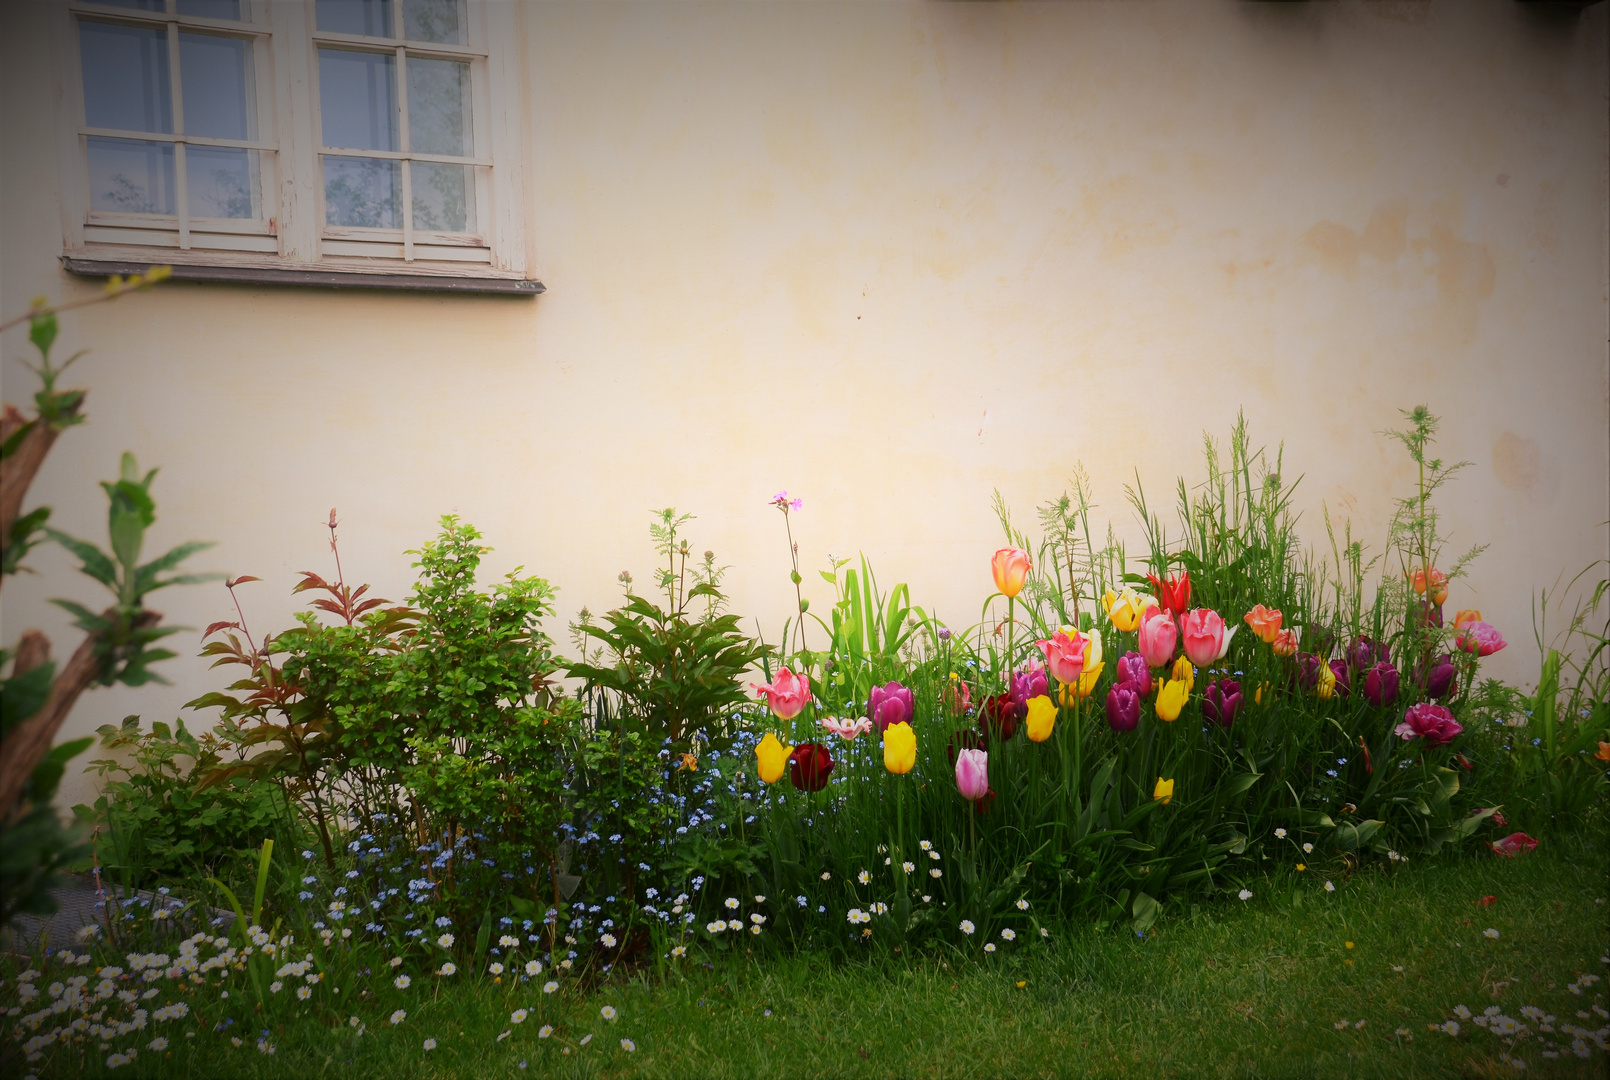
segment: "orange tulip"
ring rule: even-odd
[[[1480,610],[1462,609],[1456,613],[1452,625],[1457,629],[1466,625],[1483,621]]]
[[[1272,644],[1280,630],[1283,616],[1279,609],[1269,609],[1260,603],[1244,616],[1244,620],[1253,630],[1256,636],[1266,644]]]
[[[1610,742],[1600,742],[1595,757],[1600,760],[1610,762]]]
[[[1298,635],[1293,629],[1282,629],[1277,634],[1272,644],[1272,650],[1277,656],[1290,657],[1296,654],[1298,647]]]
[[[1032,567],[1030,556],[1026,551],[1013,547],[998,549],[992,559],[991,568],[995,584],[998,591],[1009,598],[1015,597],[1022,589],[1026,576]]]
[[[1430,597],[1433,603],[1439,606],[1445,602],[1448,595],[1446,575],[1432,567],[1429,572],[1430,582]],[[1409,576],[1414,591],[1418,594],[1425,594],[1427,590],[1427,575],[1424,568],[1416,568]]]

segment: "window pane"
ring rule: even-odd
[[[400,161],[324,156],[326,224],[340,226],[387,228],[401,228],[401,182]]]
[[[398,113],[394,73],[395,57],[391,54],[329,49],[319,49],[319,71],[323,146],[388,150],[399,150],[397,135]]]
[[[257,152],[238,148],[205,147],[191,144],[186,147],[186,165],[188,210],[192,217],[209,218],[251,219],[258,216],[255,205],[258,186]]]
[[[178,0],[177,13],[181,15],[240,21],[244,18],[241,0]]]
[[[317,30],[391,38],[396,36],[390,0],[317,0],[316,7]]]
[[[404,37],[411,40],[458,44],[465,44],[464,23],[461,0],[403,0]]]
[[[179,48],[184,127],[186,134],[215,138],[250,139],[254,137],[255,111],[252,43],[247,39],[181,32]]]
[[[173,131],[166,31],[159,28],[136,27],[82,20],[79,25],[84,86],[86,124],[91,127],[166,133]]]
[[[474,183],[471,166],[413,161],[411,165],[413,226],[417,230],[452,232],[468,232],[475,230]]]
[[[94,2],[109,6],[143,11],[166,12],[165,0],[94,0]]]
[[[470,65],[464,62],[417,58],[410,55],[407,62],[410,149],[416,152],[471,156],[470,85]]]
[[[88,164],[92,209],[136,213],[175,214],[175,172],[173,143],[93,137],[87,137]]]

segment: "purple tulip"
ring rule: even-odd
[[[1384,643],[1375,641],[1366,636],[1359,635],[1347,649],[1347,664],[1353,671],[1362,672],[1370,670],[1376,663],[1390,661],[1388,646]]]
[[[1144,658],[1138,651],[1128,651],[1118,660],[1116,666],[1116,684],[1129,687],[1143,693],[1151,687],[1151,675]]]
[[[1230,727],[1242,701],[1242,696],[1238,681],[1228,679],[1211,682],[1206,689],[1202,701],[1203,716],[1214,723],[1226,728]]]
[[[1012,678],[1011,697],[1015,706],[1026,714],[1026,705],[1028,700],[1034,697],[1048,695],[1048,685],[1046,673],[1043,667],[1036,666],[1014,674]]]
[[[867,710],[867,717],[874,721],[880,733],[893,724],[911,721],[914,710],[914,701],[912,691],[896,681],[892,681],[881,687],[874,686],[870,692]]]
[[[1106,699],[1106,716],[1110,726],[1116,732],[1125,732],[1132,731],[1137,727],[1140,714],[1141,695],[1131,685],[1115,685],[1110,689]]]
[[[1372,666],[1365,677],[1364,692],[1366,698],[1373,706],[1380,707],[1391,705],[1397,698],[1400,687],[1400,676],[1396,669],[1387,661],[1380,661]]]
[[[1332,692],[1334,696],[1344,698],[1348,696],[1351,689],[1348,665],[1345,661],[1338,659],[1330,662],[1329,666],[1335,678],[1335,685]]]
[[[1449,654],[1444,654],[1430,661],[1429,672],[1423,667],[1415,672],[1415,680],[1431,698],[1440,700],[1454,694],[1457,688],[1456,671]]]
[[[1298,679],[1301,686],[1304,690],[1313,691],[1319,683],[1319,670],[1323,663],[1316,654],[1306,653],[1300,656],[1298,664]]]

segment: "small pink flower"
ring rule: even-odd
[[[828,717],[819,721],[820,725],[833,734],[837,735],[846,741],[853,741],[860,734],[871,730],[873,726],[871,719],[861,718],[853,720]]]
[[[1485,621],[1476,621],[1464,625],[1457,631],[1455,640],[1459,649],[1484,657],[1501,650],[1508,645],[1497,629]]]
[[[800,713],[811,698],[809,678],[806,674],[795,675],[785,667],[779,670],[773,682],[769,684],[750,684],[753,690],[765,697],[774,714],[783,720],[791,719]]]
[[[1412,705],[1406,712],[1404,720],[1393,731],[1406,741],[1419,737],[1425,739],[1427,745],[1434,747],[1448,744],[1462,732],[1462,727],[1446,707],[1428,703]]]

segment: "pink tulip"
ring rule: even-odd
[[[1507,857],[1528,853],[1537,848],[1539,842],[1523,832],[1516,832],[1491,844],[1492,850],[1497,854]]]
[[[1191,609],[1183,618],[1183,649],[1185,655],[1195,666],[1205,668],[1221,659],[1228,647],[1228,637],[1224,620],[1218,613],[1209,609]]]
[[[914,710],[914,699],[912,691],[896,681],[891,681],[885,685],[872,687],[869,695],[867,715],[874,723],[880,733],[894,724],[911,722]]]
[[[873,726],[872,721],[865,718],[860,718],[853,720],[830,717],[819,720],[820,726],[847,741],[852,741],[857,738],[859,734],[870,731]]]
[[[785,667],[779,670],[773,682],[769,684],[750,684],[753,690],[765,697],[771,709],[779,719],[788,720],[799,714],[811,698],[809,678],[806,674],[795,675]]]
[[[1044,654],[1047,667],[1058,682],[1065,685],[1076,683],[1083,672],[1087,640],[1081,635],[1071,636],[1059,630],[1050,639],[1034,642]]]
[[[1484,657],[1501,650],[1508,645],[1497,629],[1484,621],[1475,621],[1460,627],[1456,635],[1456,643],[1459,649]]]
[[[1428,746],[1434,747],[1448,744],[1462,732],[1462,726],[1455,719],[1451,711],[1442,706],[1428,703],[1412,705],[1406,712],[1404,720],[1393,731],[1406,741],[1419,737],[1423,738]]]
[[[1139,632],[1139,649],[1149,667],[1156,668],[1165,666],[1172,660],[1178,632],[1173,620],[1156,607],[1150,607],[1143,617]]]
[[[987,770],[988,753],[980,749],[962,749],[957,754],[955,766],[955,774],[959,792],[966,800],[973,801],[983,798],[989,790]]]

